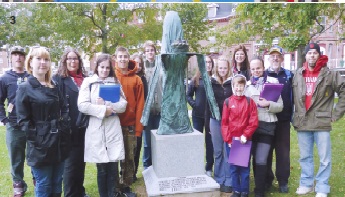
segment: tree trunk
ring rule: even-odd
[[[297,69],[303,66],[303,62],[305,61],[305,57],[303,53],[304,47],[304,45],[299,45],[297,49],[297,66],[296,70]]]

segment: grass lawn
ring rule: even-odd
[[[345,148],[344,144],[345,140],[345,135],[344,131],[345,125],[345,120],[344,118],[333,125],[332,138],[332,157],[333,161],[332,170],[332,175],[330,179],[331,191],[329,197],[345,197],[345,188],[344,184],[345,176]],[[299,180],[300,169],[298,161],[299,155],[296,132],[291,129],[291,174],[289,182],[290,192],[289,194],[279,194],[277,188],[277,184],[275,181],[275,185],[267,195],[270,197],[284,197],[297,196],[295,193]],[[9,163],[6,145],[5,144],[5,127],[1,126],[0,129],[0,169],[2,169],[0,172],[0,197],[7,197],[12,196],[12,183],[10,173]],[[92,197],[98,197],[97,186],[97,180],[95,164],[87,164],[85,179],[85,184],[84,184],[88,194]],[[140,196],[146,196],[144,182],[140,172],[143,170],[141,163],[140,166],[138,176],[138,180],[133,186],[139,197]],[[28,191],[25,196],[34,197],[33,187],[31,177],[30,168],[25,164],[25,180],[28,184]],[[251,191],[253,191],[253,177],[251,177]],[[315,193],[312,194],[304,195],[304,197],[310,197],[315,196]],[[222,197],[229,196],[229,194],[221,194]],[[318,167],[318,162],[316,162],[315,172]],[[249,196],[253,196],[252,192]]]

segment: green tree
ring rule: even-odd
[[[245,42],[250,40],[258,39],[267,44],[262,47],[269,48],[274,38],[279,38],[279,45],[289,51],[298,50],[298,65],[302,66],[302,52],[305,45],[327,30],[343,17],[344,13],[344,7],[340,4],[294,4],[288,3],[286,4],[239,4],[236,10],[237,16],[234,20],[225,27],[220,29],[217,35],[221,37],[219,45],[228,46]],[[333,20],[331,23],[325,25],[320,22],[323,16]]]

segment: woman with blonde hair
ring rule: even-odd
[[[212,116],[209,109],[209,105],[205,105],[207,106],[205,118],[210,120],[210,130],[213,147],[214,153],[214,178],[217,183],[220,184],[220,192],[232,193],[232,181],[230,171],[230,166],[227,162],[228,156],[226,153],[226,144],[223,139],[221,132],[221,121]],[[212,88],[214,93],[215,99],[219,108],[220,113],[222,114],[224,100],[232,95],[232,91],[231,82],[232,71],[228,60],[225,56],[221,56],[218,58],[218,62],[215,68],[214,75],[211,79]]]
[[[250,67],[248,58],[247,51],[246,47],[243,45],[239,45],[235,47],[232,60],[232,69],[233,75],[240,74],[241,74],[245,76],[247,81],[250,79]]]
[[[18,88],[16,100],[17,120],[23,131],[26,131],[27,143],[27,162],[31,169],[36,181],[35,192],[35,197],[57,197],[61,196],[62,190],[62,178],[64,166],[64,161],[69,152],[70,131],[69,124],[68,109],[63,96],[52,79],[52,74],[50,54],[47,48],[38,46],[32,48],[27,57],[25,64],[27,71],[31,74],[25,83],[20,84]]]

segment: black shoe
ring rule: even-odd
[[[137,178],[135,174],[133,177],[133,183],[137,181]]]
[[[220,190],[221,192],[230,193],[233,191],[231,186],[220,185]]]
[[[287,185],[283,185],[279,186],[279,192],[282,193],[288,193],[289,188],[288,187]]]
[[[234,193],[229,197],[241,197],[241,193],[234,191],[236,192],[232,192]]]
[[[137,195],[135,193],[131,192],[123,192],[125,193],[121,193],[126,197],[136,197]]]
[[[249,194],[245,192],[242,192],[240,197],[248,197]]]

